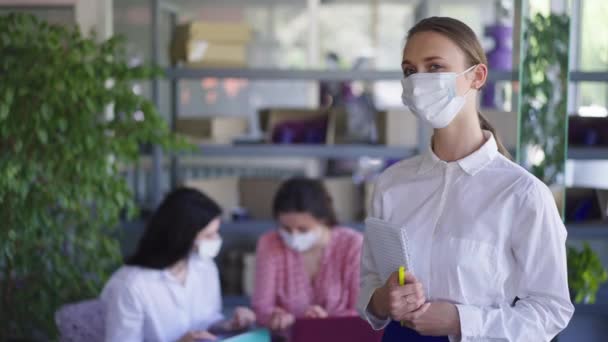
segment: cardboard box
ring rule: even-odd
[[[253,219],[268,220],[273,219],[272,207],[275,194],[284,180],[274,179],[243,178],[240,182],[239,190],[240,194],[241,205],[248,210]],[[359,190],[350,177],[325,178],[323,181],[333,201],[334,209],[336,213],[338,220],[343,223],[347,223],[356,221],[360,219],[363,206]]]
[[[179,25],[176,30],[176,34],[177,38],[182,38],[186,40],[203,40],[211,42],[216,42],[240,44],[248,43],[252,37],[252,30],[250,26],[245,23],[233,22],[215,22],[194,21]]]
[[[187,136],[199,142],[208,142],[222,144],[231,144],[236,137],[243,135],[248,132],[248,122],[247,118],[241,117],[206,117],[202,118],[186,117],[177,118],[176,125],[176,132]]]
[[[218,203],[223,210],[222,217],[227,220],[231,220],[231,213],[239,204],[239,192],[238,187],[239,183],[239,179],[235,177],[225,177],[221,178],[206,179],[192,180],[188,180],[183,183],[183,186],[194,188],[204,193]]]
[[[274,196],[284,180],[276,179],[252,178],[242,178],[239,182],[238,190],[242,207],[246,209],[252,219],[263,220],[269,220],[273,219],[272,208]]]
[[[211,43],[207,43],[203,41],[191,41],[187,43],[186,58],[186,66],[193,67],[203,67],[207,66],[214,67],[246,67],[248,59],[247,56],[247,46],[245,45]]]
[[[322,108],[318,109],[288,108],[271,108],[260,110],[258,114],[260,129],[265,133],[266,141],[268,142],[272,142],[272,135],[275,127],[280,124],[287,121],[310,120],[317,118],[327,118],[328,122],[328,126],[325,139],[326,143],[333,140],[333,133],[329,126],[329,114],[327,110]]]
[[[181,61],[192,67],[212,66],[219,67],[239,67],[247,65],[247,45],[251,39],[252,33],[251,29],[248,25],[240,23],[218,23],[197,21],[181,25],[177,27],[171,42],[170,51],[170,57],[172,64],[176,64]]]
[[[418,118],[407,109],[392,109],[386,112],[379,112],[376,121],[378,132],[379,143],[389,146],[407,146],[414,147],[418,145]],[[513,150],[517,146],[518,132],[517,112],[505,112],[493,110],[481,110],[482,114],[487,118],[497,131],[498,135],[506,147]]]
[[[363,217],[366,218],[372,216],[373,194],[375,186],[375,181],[369,180],[364,183],[364,212]]]
[[[324,183],[333,201],[334,209],[336,213],[338,221],[342,223],[349,223],[359,221],[362,217],[363,203],[358,186],[354,184],[351,177],[338,177],[334,178],[327,178],[323,180]]]
[[[506,112],[486,109],[482,109],[481,112],[488,120],[496,130],[499,137],[506,148],[512,151],[516,150],[518,137],[518,116],[517,112]]]
[[[376,119],[376,124],[378,132],[378,142],[383,145],[400,147],[403,146],[414,147],[418,145],[418,120],[416,116],[412,114],[409,110],[404,108],[398,110],[394,109],[384,112],[378,112]]]

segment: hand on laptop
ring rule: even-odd
[[[234,312],[233,316],[229,322],[229,330],[240,330],[248,328],[253,324],[254,324],[256,320],[256,316],[254,312],[248,308],[244,307],[237,307]]]
[[[281,308],[275,308],[270,320],[269,328],[274,331],[281,331],[285,330],[290,327],[295,321],[295,317],[291,314]]]
[[[182,337],[179,341],[180,342],[194,342],[202,340],[214,341],[216,340],[216,336],[206,331],[191,331]]]
[[[307,309],[305,313],[305,317],[308,318],[317,318],[315,319],[322,318],[327,318],[328,314],[322,307],[317,305],[314,305]]]

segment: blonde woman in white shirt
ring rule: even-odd
[[[371,215],[401,227],[408,233],[412,268],[404,286],[399,286],[396,272],[387,280],[381,279],[368,242],[364,243],[361,274],[361,289],[358,306],[362,315],[375,329],[386,328],[384,341],[395,341],[409,337],[423,340],[502,341],[549,341],[568,324],[574,310],[568,291],[565,247],[566,231],[550,191],[541,181],[511,161],[491,126],[477,110],[477,97],[488,76],[486,57],[473,31],[461,21],[444,17],[433,17],[422,20],[409,31],[403,54],[403,103],[424,123],[434,128],[431,146],[419,156],[401,162],[386,170],[377,180]]]
[[[181,188],[170,193],[157,210],[149,222],[134,255],[111,277],[103,291],[101,297],[106,309],[106,323],[105,340],[109,342],[174,341],[187,342],[203,340],[214,340],[215,336],[208,331],[212,326],[226,330],[246,328],[255,321],[255,314],[247,308],[237,308],[232,319],[223,321],[221,293],[218,271],[213,258],[218,254],[222,242],[219,232],[221,208],[211,199],[195,189]]]

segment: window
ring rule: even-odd
[[[585,0],[580,2],[580,30],[578,38],[580,46],[577,69],[583,71],[608,72],[608,35],[604,34],[608,29],[608,23],[606,19],[608,16],[608,2],[601,0]],[[576,95],[574,99],[578,114],[584,116],[608,116],[608,78],[606,82],[581,82],[576,85],[577,89]]]

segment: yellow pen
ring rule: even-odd
[[[400,266],[398,270],[398,277],[399,285],[401,286],[405,285],[406,273],[406,269],[404,266]],[[404,326],[404,322],[402,320],[401,322],[401,326]]]

